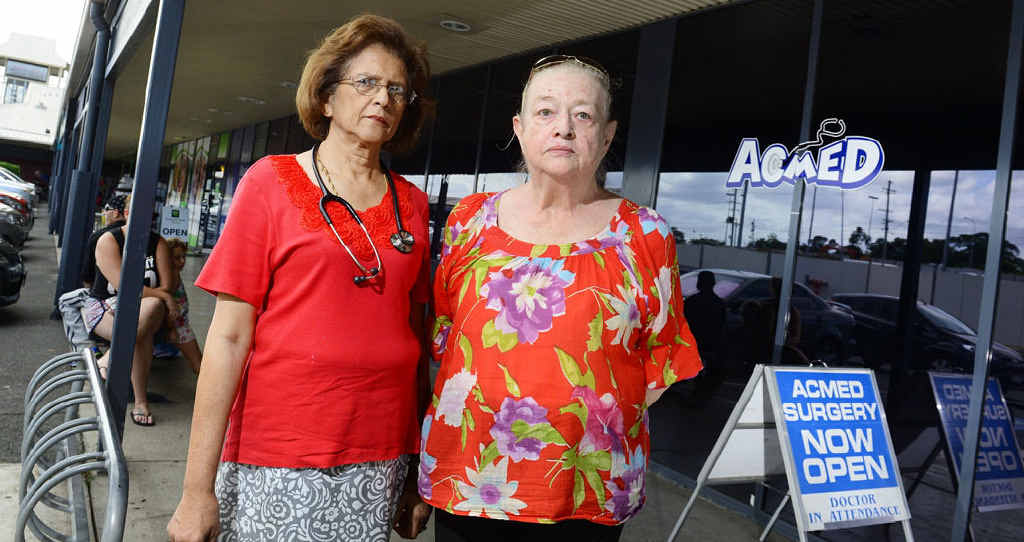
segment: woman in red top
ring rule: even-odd
[[[426,194],[382,167],[380,150],[402,151],[412,148],[429,106],[421,98],[430,75],[424,49],[413,44],[396,21],[363,15],[334,30],[308,58],[295,99],[305,130],[321,142],[305,153],[267,157],[252,165],[241,180],[224,231],[195,285],[218,296],[198,382],[183,496],[167,528],[173,541],[210,540],[219,532],[227,540],[387,540],[411,455],[418,451],[418,380],[424,388],[426,371],[421,335],[423,309],[429,297],[428,210]],[[412,483],[403,502],[419,501]],[[417,526],[428,508],[420,502]],[[415,535],[414,526],[404,525],[404,535]]]
[[[529,175],[527,183],[501,193],[477,194],[464,198],[449,216],[440,266],[435,277],[434,352],[442,364],[422,431],[423,444],[418,482],[421,497],[437,508],[436,539],[440,542],[485,540],[618,540],[624,522],[643,506],[646,463],[650,450],[646,410],[674,381],[695,376],[701,367],[695,343],[684,319],[674,239],[665,220],[654,211],[605,191],[598,182],[598,168],[615,133],[607,72],[591,60],[557,55],[536,62],[523,93],[520,113],[512,119]]]

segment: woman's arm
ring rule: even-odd
[[[200,374],[197,386],[182,498],[167,528],[170,539],[174,542],[204,541],[213,537],[219,528],[219,512],[213,488],[229,415],[237,390],[243,367],[251,346],[256,308],[236,297],[222,293],[218,295],[213,318],[208,334],[202,362],[203,370]]]
[[[162,290],[166,292],[173,297],[173,293],[177,287],[180,276],[173,264],[173,257],[169,247],[165,239],[160,237],[157,244],[155,256],[157,269],[160,279],[160,283],[157,289]]]

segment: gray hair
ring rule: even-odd
[[[536,74],[549,69],[561,67],[572,67],[590,74],[599,82],[605,96],[604,119],[605,124],[612,121],[612,94],[613,82],[606,73],[586,63],[576,60],[569,60],[565,62],[543,66],[530,72],[529,76],[522,89],[520,107],[520,114],[524,108],[527,92],[533,79]],[[599,187],[604,188],[607,174],[606,158],[602,158],[595,173],[595,181]],[[521,157],[517,164],[516,171],[528,177],[529,173],[525,159]]]

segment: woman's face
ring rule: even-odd
[[[378,44],[369,46],[350,60],[347,69],[343,75],[343,81],[370,79],[386,86],[377,86],[370,95],[361,95],[350,83],[340,82],[324,107],[324,115],[331,119],[329,131],[340,131],[368,144],[381,145],[391,139],[397,130],[405,108],[405,101],[397,101],[388,94],[386,85],[398,85],[409,89],[405,66],[401,59],[388,49]]]
[[[596,77],[588,69],[568,64],[564,64],[543,69],[534,75],[527,88],[521,113],[513,118],[513,128],[519,140],[527,167],[531,175],[543,173],[557,177],[578,176],[592,179],[614,136],[617,123],[606,120],[608,94]]]
[[[179,248],[174,250],[173,249],[172,260],[173,265],[176,270],[180,271],[184,268],[186,261],[186,250]]]

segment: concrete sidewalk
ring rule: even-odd
[[[123,444],[129,472],[129,500],[124,540],[133,542],[166,541],[165,527],[174,511],[181,494],[185,466],[196,379],[183,357],[173,360],[154,360],[150,382],[150,392],[167,398],[165,402],[151,403],[155,427],[139,427],[127,420]],[[647,478],[647,504],[641,513],[627,524],[621,540],[632,542],[665,540],[691,491],[652,471]],[[756,540],[762,528],[753,521],[735,512],[716,505],[702,498],[697,504],[679,540],[702,541]],[[0,469],[0,484],[4,485],[0,497],[0,528],[13,524],[17,513],[17,481],[20,465],[7,465]],[[192,325],[202,346],[213,312],[213,297],[195,287],[188,286]],[[91,484],[95,515],[99,524],[106,499],[106,478],[101,476]],[[200,269],[203,258],[190,257],[183,275],[190,286]],[[30,359],[47,360],[49,352],[26,352]],[[430,541],[434,539],[432,526],[416,540]],[[54,333],[53,344],[65,345],[66,341],[58,330]],[[774,533],[768,540],[786,540]],[[392,540],[402,540],[393,533]]]

